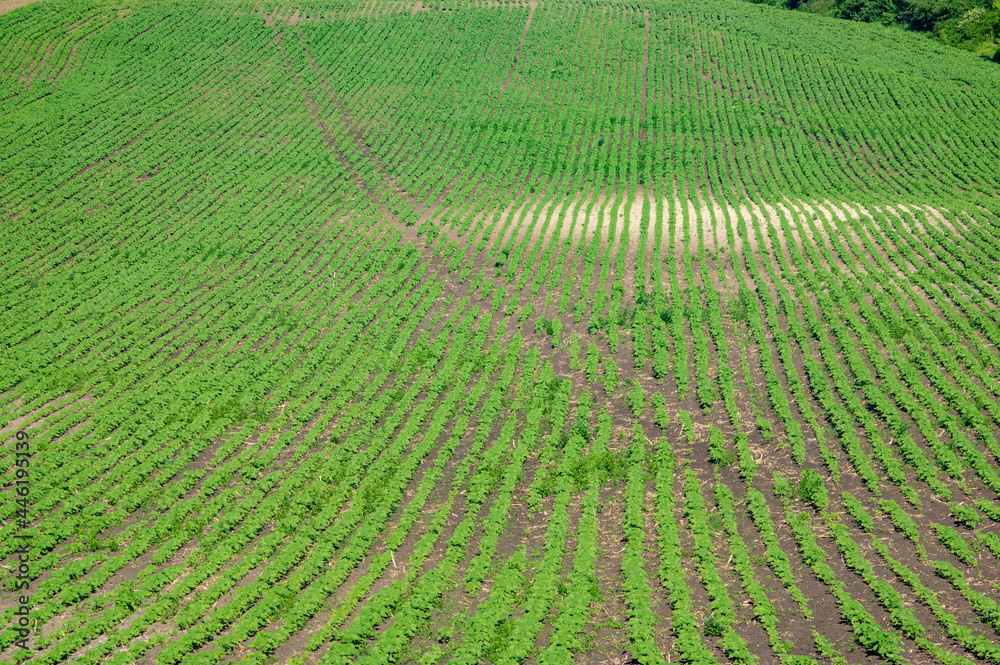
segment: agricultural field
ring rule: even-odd
[[[7,663],[581,664],[746,663],[887,663],[1000,664],[1000,67],[915,34],[728,0],[256,2],[197,0],[43,0],[0,14],[0,426],[3,466],[0,660]]]

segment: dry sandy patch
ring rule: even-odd
[[[4,14],[26,5],[27,5],[40,0],[0,0],[0,15]]]

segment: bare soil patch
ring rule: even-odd
[[[38,0],[0,0],[0,15],[7,13],[26,5],[40,1]]]

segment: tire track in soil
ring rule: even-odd
[[[425,205],[408,193],[388,171],[382,161],[373,155],[363,136],[368,127],[362,128],[345,109],[343,100],[336,96],[327,84],[321,80],[320,86],[335,105],[347,130],[342,135],[355,143],[362,155],[364,160],[372,166],[382,183],[387,185],[392,194],[406,200],[417,212],[418,218],[422,221],[435,218],[441,211],[461,176],[455,175],[433,203]],[[296,74],[295,81],[307,102],[307,107],[323,133],[328,148],[338,160],[354,177],[359,188],[369,192],[372,188],[359,174],[358,169],[352,164],[337,150],[333,133],[319,116],[319,108],[308,91],[303,87]],[[415,241],[419,229],[416,225],[410,226],[400,225],[404,241]],[[389,216],[388,204],[373,194],[368,194],[382,213]],[[465,245],[452,224],[445,232],[449,240]],[[312,57],[307,53],[306,60],[317,74],[322,74]],[[447,144],[452,134],[441,140]],[[299,32],[299,40],[305,45],[303,36]]]
[[[649,8],[643,10],[643,14],[645,22],[644,32],[645,36],[641,69],[640,113],[640,118],[644,125],[647,120],[646,106],[647,102],[647,76],[649,60],[649,53],[651,26]],[[638,138],[639,142],[646,142],[647,130],[645,127],[639,129]]]
[[[667,656],[669,662],[675,654],[675,638],[672,631],[673,622],[672,607],[667,590],[659,577],[658,536],[659,526],[656,521],[655,495],[655,483],[646,483],[645,509],[643,513],[644,525],[644,541],[643,546],[644,567],[651,593],[651,610],[659,619],[653,630],[653,638],[658,650]],[[671,445],[665,440],[661,440],[659,445]]]
[[[526,3],[529,7],[529,14],[524,27],[515,58],[515,64],[521,60],[523,49],[535,10],[538,6],[538,0],[530,0]],[[500,98],[507,90],[513,77],[515,67],[512,66],[505,81],[500,90]]]
[[[435,488],[428,497],[410,531],[394,553],[394,561],[373,584],[365,598],[369,599],[394,581],[407,576],[407,565],[419,541],[425,534],[430,518],[444,506],[450,493],[457,470],[470,447],[467,436],[463,436],[461,442],[442,469],[442,475]],[[315,614],[271,656],[278,662],[283,662],[287,659],[304,653],[304,648],[314,634],[326,624],[338,605],[348,598],[344,590],[352,588],[367,572],[373,558],[384,551],[386,537],[393,532],[394,526],[387,526],[361,562],[357,564],[348,579],[340,585],[322,609]],[[421,481],[416,474],[403,497],[407,500],[400,503],[392,517],[397,521],[410,504],[415,488]],[[366,604],[363,598],[343,623],[346,624],[356,618],[358,610]],[[449,430],[442,447],[455,432]],[[441,454],[440,445],[433,453]]]
[[[444,558],[447,548],[447,541],[450,537],[449,532],[453,534],[459,523],[468,518],[468,514],[459,506],[453,506],[450,515],[441,531],[442,537],[438,538],[433,550],[421,568],[428,571]],[[478,508],[477,515],[488,514],[493,502],[496,497],[494,496]],[[352,612],[345,621],[344,625],[349,624],[357,615],[358,611],[365,603],[361,602]],[[487,440],[495,439],[501,426],[497,423]],[[454,455],[450,464],[453,469],[461,463]],[[392,624],[392,619],[381,625],[381,629],[385,629]],[[464,497],[464,491],[458,491],[456,498]],[[475,533],[470,539],[470,543],[475,541]],[[459,502],[464,504],[464,499],[459,499]],[[435,511],[441,507],[435,505]],[[420,539],[414,536],[413,541]],[[461,571],[456,572],[457,577]],[[482,533],[478,529],[476,533]],[[344,586],[350,586],[349,582]],[[354,573],[351,578],[358,574]]]
[[[628,610],[622,585],[623,574],[622,567],[625,540],[624,531],[624,484],[619,483],[610,487],[602,487],[600,491],[596,518],[598,536],[597,541],[598,555],[595,568],[596,577],[602,596],[600,608],[591,620],[596,626],[593,635],[596,646],[583,663],[627,662],[630,643],[627,625]]]
[[[328,149],[343,167],[353,178],[358,188],[376,204],[384,216],[388,215],[388,204],[375,194],[372,185],[362,178],[357,168],[337,149],[334,134],[319,115],[319,108],[309,92],[302,83],[297,74],[294,74],[294,81],[303,97],[310,115],[321,130]],[[346,136],[357,144],[365,160],[371,163],[383,183],[388,184],[393,192],[406,198],[407,202],[413,203],[405,192],[399,187],[394,178],[383,169],[360,137],[348,131]],[[417,228],[400,225],[404,242],[416,240]],[[287,59],[281,40],[282,35],[280,31],[276,36],[283,55]],[[350,119],[345,113],[343,119],[345,123]],[[340,102],[335,99],[337,106],[342,109]]]
[[[698,453],[690,454],[683,448],[679,449],[675,445],[675,456],[679,463],[675,468],[674,491],[674,511],[673,516],[679,528],[679,537],[681,552],[681,559],[686,578],[686,584],[690,592],[691,606],[695,619],[703,624],[707,617],[710,604],[709,596],[697,573],[694,553],[695,545],[694,538],[687,519],[684,515],[685,506],[683,486],[683,472],[680,460],[693,461],[707,458]],[[702,641],[721,663],[728,661],[714,639],[706,639]],[[686,441],[678,445],[686,446]],[[680,435],[675,439],[680,441]]]

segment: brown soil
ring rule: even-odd
[[[21,7],[39,1],[37,0],[0,0],[0,15],[7,13]]]

